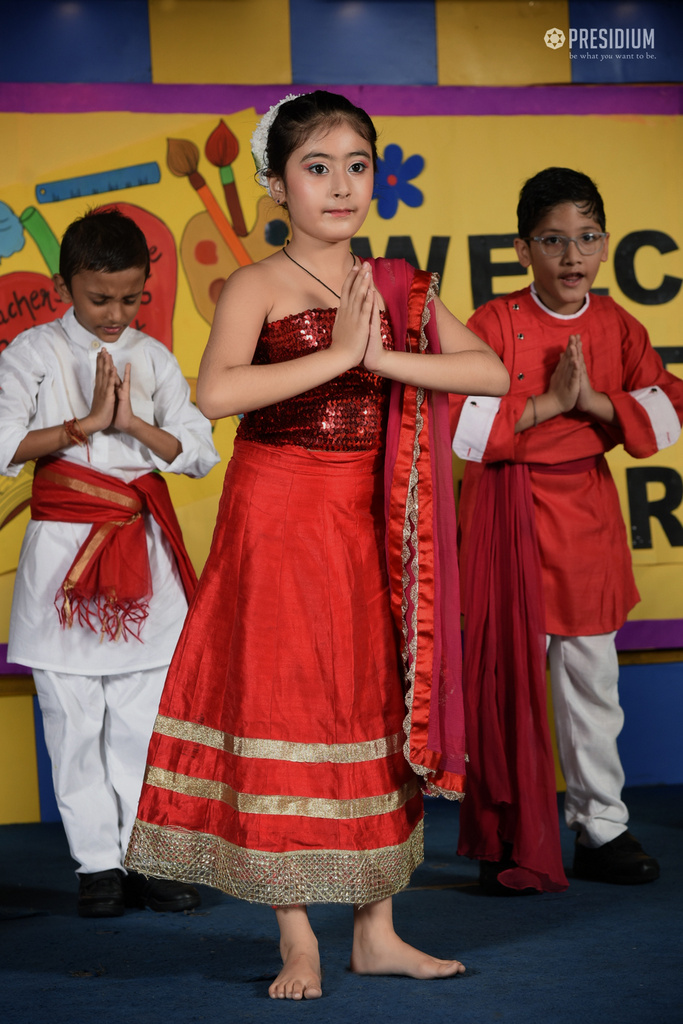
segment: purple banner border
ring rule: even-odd
[[[677,649],[683,648],[683,620],[641,620],[627,621],[617,634],[616,641],[617,649],[621,651],[635,651]]]
[[[374,116],[393,116],[648,115],[677,115],[683,113],[683,85],[560,85],[515,87],[377,86],[340,85],[326,87],[343,94]],[[227,114],[253,106],[260,113],[292,91],[309,92],[317,86],[272,85],[87,84],[0,83],[0,112],[67,113],[113,111],[164,113]]]
[[[25,666],[11,663],[7,661],[7,654],[8,646],[5,642],[0,645],[0,675],[14,675],[18,674],[25,675],[31,675],[32,669]]]

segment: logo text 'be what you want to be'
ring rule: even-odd
[[[655,43],[655,28],[618,27],[602,28],[569,28],[569,47],[571,59],[616,59],[620,60],[649,59],[657,59],[654,53]],[[556,50],[562,48],[567,40],[564,32],[557,28],[551,28],[545,32],[544,41],[548,48]]]

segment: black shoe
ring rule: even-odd
[[[79,916],[91,918],[98,917],[112,917],[121,916],[124,912],[124,905],[121,872],[114,869],[89,874],[85,873],[79,873],[79,891],[77,908]]]
[[[126,907],[147,907],[158,912],[177,912],[195,909],[201,902],[199,893],[193,886],[173,880],[154,878],[148,878],[134,871],[130,871],[123,880],[124,899]]]
[[[630,832],[625,831],[611,841],[597,848],[590,848],[583,845],[576,839],[573,867],[574,876],[578,878],[616,884],[642,884],[656,880],[660,874],[658,862],[644,851],[641,845]]]
[[[503,859],[499,861],[489,861],[481,860],[479,868],[479,885],[484,895],[490,896],[509,897],[538,894],[539,890],[532,888],[517,889],[504,885],[497,876],[504,871],[517,866],[515,861],[511,859],[512,844],[503,843]]]
[[[479,866],[479,885],[483,894],[489,896],[500,896],[504,897],[516,895],[516,891],[502,884],[498,879],[498,874],[512,865],[503,861],[480,861]]]

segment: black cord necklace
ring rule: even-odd
[[[287,258],[333,294],[339,301],[342,297],[323,281],[315,275],[313,274],[291,256],[287,251],[286,247],[282,247],[282,251]],[[353,266],[355,266],[356,257],[355,254],[351,253],[353,257]]]

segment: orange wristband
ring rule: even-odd
[[[90,461],[89,444],[89,438],[82,429],[78,419],[74,418],[72,420],[64,421],[64,426],[67,437],[70,443],[81,447],[85,446],[87,451],[88,461]]]

